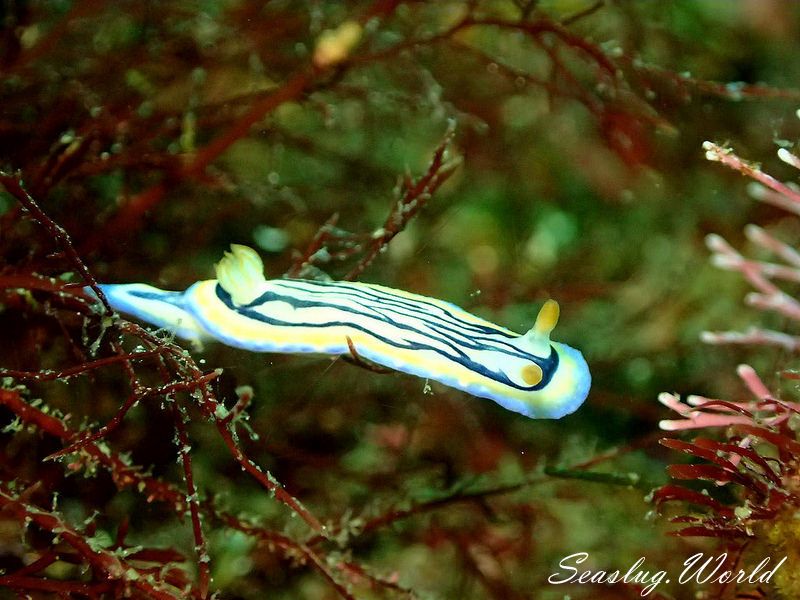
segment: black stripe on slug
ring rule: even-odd
[[[324,306],[335,306],[333,300],[338,299],[347,300],[367,309],[375,311],[382,315],[390,314],[401,317],[409,317],[424,323],[433,337],[445,337],[458,344],[476,350],[489,349],[528,359],[530,355],[520,351],[517,347],[505,341],[520,337],[490,324],[483,325],[462,319],[455,313],[420,296],[418,302],[399,296],[394,296],[387,290],[377,290],[367,286],[355,288],[351,284],[320,282],[314,282],[303,280],[281,280],[270,282],[280,287],[285,287],[293,291],[321,296]],[[263,296],[251,302],[249,306],[255,306],[265,301]],[[302,284],[311,284],[320,289],[310,289]],[[453,310],[463,312],[461,308],[451,304]]]
[[[183,292],[162,291],[156,292],[137,291],[127,291],[126,293],[131,296],[147,300],[155,300],[167,303],[180,308],[185,308],[183,297]]]
[[[341,284],[324,284],[320,282],[312,282],[316,287],[330,286],[336,290],[326,298],[303,287],[297,285],[293,291],[303,293],[307,298],[299,298],[289,294],[279,294],[269,290],[248,305],[236,306],[229,295],[218,283],[215,287],[216,296],[227,308],[247,318],[278,327],[302,327],[321,328],[341,326],[360,331],[387,345],[400,349],[429,351],[498,383],[523,391],[534,391],[544,388],[550,381],[558,366],[559,360],[558,354],[551,345],[549,357],[542,357],[524,352],[499,340],[490,338],[489,334],[510,338],[509,334],[472,323],[466,323],[453,314],[447,313],[454,322],[483,330],[480,334],[473,335],[459,334],[456,340],[450,327],[441,326],[428,312],[412,310],[412,314],[403,315],[423,322],[425,330],[400,322],[386,314],[391,304],[385,300],[401,300],[404,309],[415,309],[414,302],[389,297],[384,293],[371,298],[364,288],[353,289]],[[319,323],[285,321],[272,317],[256,309],[269,302],[282,302],[299,311],[308,308],[324,308],[341,312],[346,319],[348,313],[358,318],[387,324],[401,331],[407,331],[426,338],[432,338],[451,352],[446,351],[429,344],[387,338],[358,322],[337,319]],[[543,374],[542,380],[534,386],[522,386],[509,379],[505,373],[492,370],[471,358],[462,348],[478,351],[490,351],[533,362],[541,367]],[[363,310],[328,302],[339,294]],[[443,312],[441,307],[428,303],[424,304]],[[509,348],[497,348],[498,343]],[[368,300],[372,300],[374,305],[364,303]]]
[[[333,293],[314,290],[314,294],[320,299],[312,300],[300,300],[291,295],[287,296],[270,290],[246,306],[256,309],[268,302],[280,301],[289,303],[287,297],[295,300],[291,303],[294,308],[318,308],[323,307],[346,312],[368,319],[374,319],[396,328],[414,332],[419,335],[434,338],[457,353],[463,354],[461,347],[477,351],[488,350],[500,352],[525,360],[530,360],[531,355],[504,341],[495,339],[486,334],[475,334],[471,336],[456,328],[442,324],[435,315],[431,315],[425,311],[415,310],[401,311],[375,299],[372,304],[365,303],[361,298],[367,298],[370,290],[352,289],[353,294],[342,293],[351,290],[337,285],[338,291]],[[399,322],[404,317],[410,318],[424,325],[426,330]],[[460,320],[456,315],[448,314],[460,324],[469,325],[473,324]],[[310,291],[300,287],[290,291],[305,294]],[[355,304],[361,310],[355,310],[350,306],[336,301]],[[496,331],[484,326],[483,329],[495,335]]]
[[[353,296],[376,302],[383,306],[387,305],[408,309],[419,315],[430,315],[444,317],[449,323],[476,333],[493,334],[512,339],[516,336],[496,327],[490,325],[483,325],[461,319],[447,308],[448,303],[438,304],[420,296],[413,300],[405,297],[393,294],[388,289],[378,289],[367,286],[356,288],[350,284],[338,282],[326,282],[307,280],[278,280],[271,283],[311,293],[324,294],[330,294],[332,289],[346,296]],[[321,288],[317,290],[310,290],[306,285]],[[464,310],[451,304],[452,308],[460,311]],[[420,310],[419,305],[425,307],[425,311]]]

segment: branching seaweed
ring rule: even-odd
[[[733,487],[735,501],[725,500],[703,485],[702,492],[673,483],[660,488],[653,495],[657,504],[679,501],[704,510],[676,517],[672,521],[682,525],[675,535],[721,538],[730,552],[729,567],[746,558],[745,551],[764,552],[775,560],[788,556],[786,571],[777,573],[773,583],[783,597],[793,597],[797,592],[795,539],[797,534],[795,522],[800,506],[800,490],[797,485],[800,462],[800,444],[796,432],[800,403],[783,398],[780,390],[771,391],[751,366],[743,364],[736,370],[752,399],[731,401],[692,395],[682,400],[676,394],[664,393],[659,398],[660,402],[678,414],[681,418],[661,421],[661,428],[670,431],[703,431],[703,435],[689,442],[665,437],[660,443],[695,459],[689,464],[672,464],[667,471],[677,480],[713,483],[715,487]],[[800,302],[778,284],[800,281],[800,257],[795,249],[760,227],[748,225],[744,233],[754,245],[777,258],[779,262],[748,260],[720,236],[711,233],[706,239],[715,266],[737,272],[757,290],[746,297],[746,303],[762,311],[777,313],[791,322],[800,322]],[[800,197],[793,188],[762,171],[759,166],[743,160],[732,150],[707,141],[704,148],[708,160],[722,163],[756,182],[749,191],[756,198],[797,215]],[[797,336],[755,326],[744,332],[703,332],[702,341],[711,344],[744,344],[756,346],[776,346],[792,353],[798,350]],[[780,159],[795,167],[800,166],[800,159],[783,147],[777,152]],[[779,372],[779,378],[790,382],[798,378],[793,370]],[[710,437],[719,427],[725,434],[722,441]],[[733,584],[719,586],[718,594],[721,598]]]

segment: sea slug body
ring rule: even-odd
[[[354,282],[327,282],[293,279],[264,279],[262,261],[254,249],[234,244],[216,266],[217,279],[197,282],[183,292],[164,291],[144,284],[113,284],[100,286],[115,309],[152,324],[172,330],[181,338],[198,341],[214,339],[228,345],[256,352],[350,354],[353,347],[360,357],[392,369],[434,380],[477,396],[490,399],[506,408],[533,418],[559,418],[576,410],[586,398],[592,381],[587,365],[579,351],[567,345],[549,340],[559,316],[558,304],[551,300],[545,302],[532,329],[523,336],[473,315],[451,303],[379,285]]]

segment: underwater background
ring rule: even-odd
[[[586,1],[582,0],[322,1],[11,1],[0,4],[0,472],[0,597],[67,598],[431,598],[800,598],[800,441],[797,436],[800,198],[795,150],[800,131],[800,4],[786,0]],[[233,242],[259,251],[267,278],[352,279],[442,299],[519,333],[530,330],[544,301],[557,299],[562,313],[552,338],[581,350],[593,374],[590,396],[576,412],[557,420],[531,419],[438,383],[323,356],[252,353],[209,341],[202,348],[111,312],[83,289],[96,283],[143,283],[174,291],[214,276],[214,265]],[[764,558],[787,561],[765,582],[679,576],[697,552],[749,573]],[[621,572],[617,580],[552,583],[565,556],[588,553],[579,571]],[[648,579],[620,578],[643,557]]]

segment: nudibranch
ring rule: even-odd
[[[217,279],[197,282],[183,292],[166,291],[142,284],[100,285],[113,308],[192,341],[214,339],[233,347],[259,352],[347,355],[356,351],[358,356],[380,365],[441,383],[496,402],[505,408],[533,418],[559,418],[576,410],[587,397],[591,381],[588,367],[580,351],[549,339],[559,317],[559,305],[551,299],[544,303],[533,327],[524,336],[479,318],[451,303],[379,285],[355,282],[331,282],[294,279],[265,279],[261,257],[250,247],[234,244],[215,267]]]

